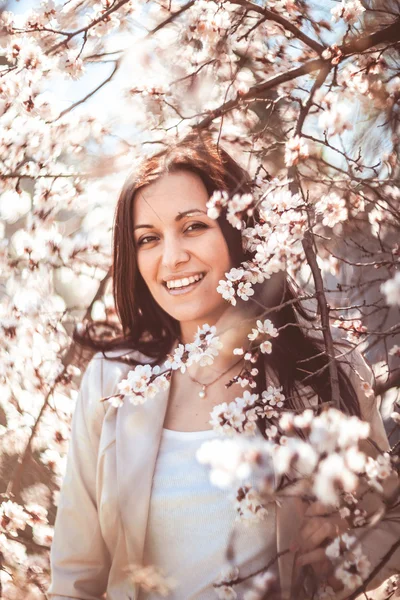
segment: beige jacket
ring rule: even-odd
[[[142,562],[152,480],[168,399],[168,391],[162,391],[155,398],[138,407],[126,402],[119,409],[98,400],[114,393],[118,382],[125,377],[130,368],[122,363],[104,360],[101,354],[97,354],[91,361],[83,378],[74,416],[67,470],[60,499],[51,554],[52,566],[52,582],[47,594],[50,600],[99,600],[106,591],[108,600],[136,600],[138,592],[130,582],[124,571],[128,566]],[[277,509],[277,546],[279,552],[287,549],[301,523],[302,503],[290,498]],[[369,543],[370,558],[376,562],[399,537],[400,525],[389,524],[380,526]],[[371,423],[373,440],[382,448],[388,448],[388,443],[375,402],[360,394],[359,398],[364,418]],[[284,597],[288,599],[293,566],[293,554],[289,553],[279,559],[279,570]],[[391,568],[400,563],[400,552],[389,561]],[[379,579],[387,578],[392,573],[386,569]]]

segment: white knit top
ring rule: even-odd
[[[144,564],[158,566],[178,584],[168,598],[172,600],[215,600],[217,596],[213,584],[227,564],[226,553],[229,538],[234,528],[234,559],[232,563],[240,568],[239,577],[245,576],[260,568],[276,555],[275,512],[272,505],[266,520],[255,522],[235,522],[236,513],[230,493],[217,488],[210,483],[208,467],[197,462],[196,451],[203,442],[218,436],[213,430],[196,432],[180,432],[164,429],[161,441],[154,474],[145,546]],[[157,600],[159,595],[141,590],[138,600]],[[242,583],[234,588],[239,592],[249,588]]]

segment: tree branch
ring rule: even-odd
[[[388,552],[384,555],[382,559],[379,563],[372,571],[365,581],[350,595],[348,597],[346,600],[354,600],[358,595],[364,591],[366,586],[370,583],[379,572],[384,564],[388,561],[400,546],[400,539],[392,545]]]
[[[172,22],[178,17],[193,6],[195,2],[195,0],[191,0],[188,2],[176,12],[171,14],[170,16],[159,24],[152,30],[147,34],[146,38],[157,32],[167,25]]]
[[[312,59],[301,65],[285,72],[275,75],[263,82],[252,86],[247,93],[226,102],[212,112],[198,124],[194,126],[194,129],[202,129],[206,128],[216,119],[248,100],[257,98],[266,91],[272,89],[277,86],[320,69],[328,64],[330,70],[332,66],[329,59],[317,58],[319,59]],[[391,25],[377,32],[352,41],[338,48],[338,53],[341,53],[341,62],[347,57],[355,53],[361,52],[378,44],[389,42],[396,42],[400,41],[400,18]]]
[[[93,90],[84,97],[78,101],[77,101],[67,108],[60,113],[54,122],[61,118],[66,114],[85,102],[91,97],[93,96],[108,83],[112,80],[119,67],[120,63],[119,59],[114,62],[114,67],[110,75],[101,83]]]
[[[96,25],[102,21],[111,14],[117,10],[125,4],[126,4],[131,0],[121,0],[115,4],[101,15],[101,16],[94,20],[88,25],[77,30],[73,32],[55,32],[61,35],[65,35],[67,37],[65,39],[51,47],[48,51],[49,54],[55,53],[61,46],[67,45],[70,40],[77,35],[81,33],[87,33],[89,29],[93,28]]]
[[[230,3],[242,6],[248,10],[256,12],[264,16],[266,20],[272,21],[278,23],[286,30],[292,33],[293,36],[300,40],[320,55],[324,51],[325,47],[315,40],[311,38],[290,21],[281,15],[261,6],[247,0],[230,0]]]

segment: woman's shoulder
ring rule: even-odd
[[[89,430],[96,438],[100,438],[103,420],[108,410],[114,407],[104,399],[118,393],[118,383],[124,379],[136,363],[147,363],[153,360],[136,350],[117,349],[110,351],[97,353],[93,355],[84,372],[81,380],[77,405],[75,411],[78,422],[81,417]]]
[[[87,366],[83,376],[81,385],[93,389],[99,390],[102,397],[108,396],[112,394],[117,383],[123,379],[132,368],[137,364],[151,363],[155,360],[134,349],[128,349],[117,349],[94,354]]]

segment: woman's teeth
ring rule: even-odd
[[[199,274],[197,275],[181,279],[177,279],[168,281],[167,280],[166,285],[168,289],[172,289],[183,288],[189,286],[189,285],[201,280],[204,276],[203,274]]]

